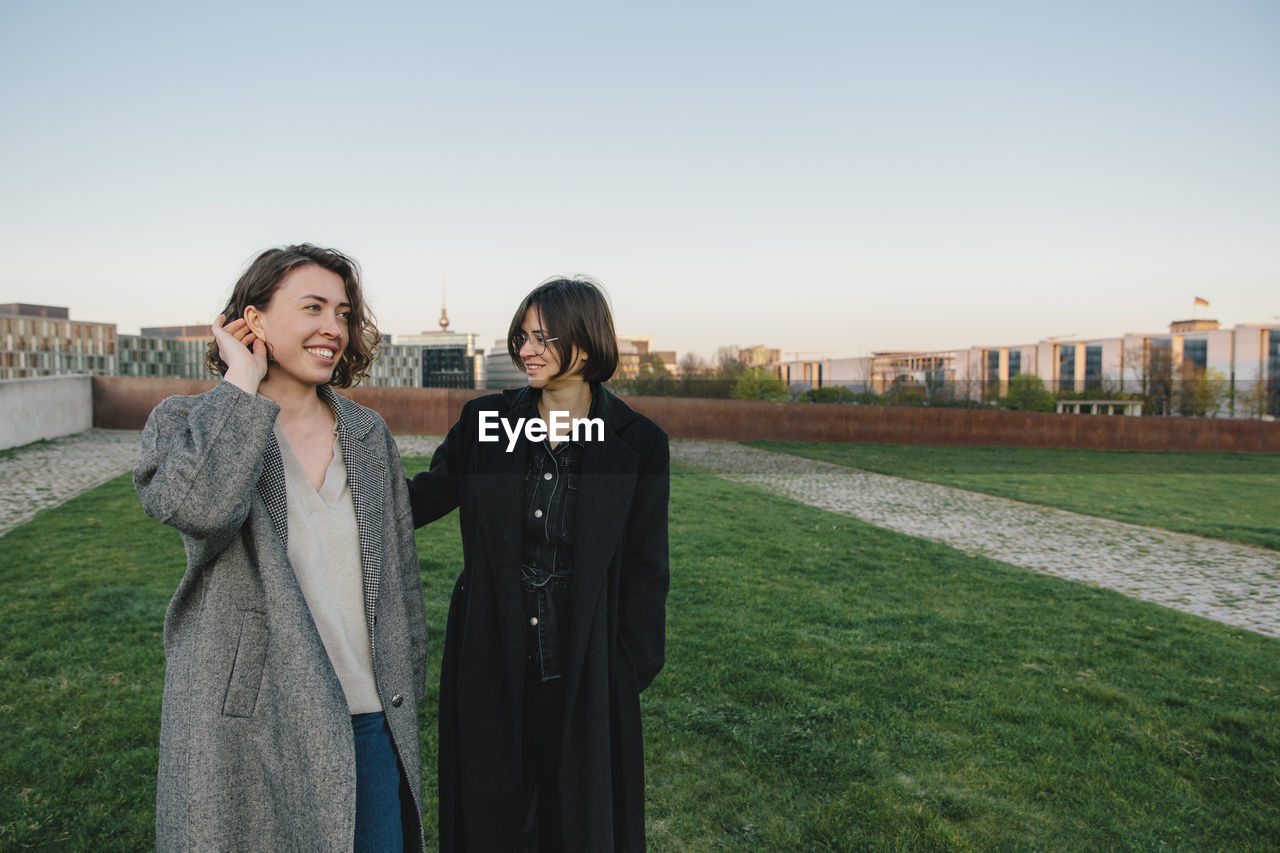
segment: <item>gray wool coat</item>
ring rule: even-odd
[[[149,415],[134,478],[145,512],[181,532],[187,552],[187,568],[168,607],[164,623],[166,666],[159,754],[156,827],[158,850],[265,850],[350,851],[353,846],[356,784],[352,727],[346,700],[287,556],[287,517],[284,470],[272,431],[278,405],[223,382],[203,395],[167,398]],[[406,486],[396,446],[383,420],[375,413],[321,387],[337,418],[338,434],[354,502],[362,556],[366,614],[371,632],[376,683],[413,801],[405,841],[422,850],[422,793],[417,704],[425,695],[427,641],[424,606]]]

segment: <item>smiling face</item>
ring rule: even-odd
[[[253,331],[268,344],[272,363],[267,380],[288,381],[314,386],[329,382],[349,339],[348,319],[350,307],[342,277],[311,263],[294,269],[287,274],[264,307],[260,309],[252,306],[245,309],[245,317]]]
[[[583,382],[582,368],[585,358],[577,346],[573,346],[571,368],[563,375],[557,377],[561,364],[556,348],[548,343],[540,354],[535,351],[542,346],[539,342],[556,335],[547,329],[543,317],[536,306],[531,306],[525,313],[522,330],[526,339],[518,351],[530,386],[541,389],[549,388],[556,389],[574,382]]]

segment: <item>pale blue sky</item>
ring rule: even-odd
[[[455,330],[478,332],[488,347],[526,291],[552,273],[592,273],[610,290],[620,333],[653,336],[657,348],[711,354],[719,344],[760,344],[843,357],[877,349],[1022,343],[1057,334],[1105,336],[1160,329],[1203,296],[1226,325],[1280,316],[1280,2],[1142,2],[400,3],[83,3],[7,0],[0,9],[0,300],[69,305],[75,318],[118,322],[121,329],[210,320],[246,261],[265,246],[304,240],[336,246],[360,259],[380,326],[396,335],[435,327],[443,273]]]

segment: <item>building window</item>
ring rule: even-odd
[[[1075,372],[1075,362],[1076,348],[1074,344],[1059,347],[1059,391],[1076,391]]]
[[[1183,350],[1183,365],[1193,365],[1202,373],[1207,367],[1207,339],[1184,339]]]
[[[1008,376],[1011,378],[1020,374],[1021,350],[1011,350],[1008,356]]]
[[[1086,390],[1100,388],[1102,378],[1102,345],[1087,345],[1085,356],[1085,371],[1084,384]]]
[[[999,356],[1000,354],[998,350],[989,350],[987,353],[987,380],[988,384],[993,386],[998,384],[1000,378],[999,373]]]
[[[474,378],[470,369],[470,360],[467,356],[465,345],[456,347],[432,347],[422,349],[422,387],[449,388],[474,388]]]

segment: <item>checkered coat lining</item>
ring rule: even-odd
[[[322,386],[322,391],[335,415],[339,440],[351,490],[360,542],[364,605],[368,630],[373,635],[383,556],[380,532],[383,528],[384,503],[375,491],[384,476],[384,463],[369,453],[359,438],[367,434],[376,425],[366,409],[334,392],[327,386]],[[287,499],[285,474],[280,449],[275,437],[271,434],[266,443],[263,472],[258,484],[258,490],[286,551],[288,546]]]

